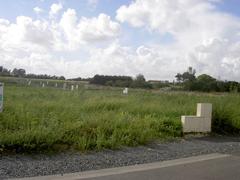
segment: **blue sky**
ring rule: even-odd
[[[37,0],[12,0],[4,1],[6,0],[1,0],[0,3],[1,3],[0,10],[0,17],[9,19],[14,21],[17,16],[22,15],[34,17],[35,13],[33,12],[33,8],[37,6],[41,8],[46,10],[49,9],[52,4],[55,3],[61,2],[64,6],[66,8],[73,8],[77,10],[79,14],[79,16],[86,16],[90,17],[98,15],[100,13],[105,13],[114,17],[116,13],[115,11],[123,4],[127,4],[131,1],[127,0],[101,0],[101,4],[100,2],[96,7],[90,6],[87,0],[43,0],[45,1]]]
[[[224,0],[223,2],[217,5],[218,9],[225,12],[230,13],[237,16],[240,16],[240,11],[239,9],[240,5],[240,1],[238,0]]]
[[[141,73],[145,74],[148,79],[172,79],[177,71],[183,71],[189,66],[193,66],[199,73],[209,73],[216,77],[238,80],[240,73],[240,55],[237,51],[240,41],[240,0],[191,0],[181,3],[177,0],[160,1],[154,0],[16,0],[0,0],[0,39],[3,43],[0,47],[0,57],[4,66],[11,68],[18,66],[25,68],[28,72],[53,74],[74,77],[80,76],[85,77],[91,76],[97,73],[101,74],[134,75]],[[51,14],[52,5],[59,6],[58,10]],[[39,13],[33,10],[38,7]],[[76,67],[81,68],[79,72]],[[36,67],[41,65],[41,69]]]
[[[0,17],[2,18],[6,18],[11,20],[14,21],[16,17],[20,15],[31,16],[35,16],[34,11],[33,13],[33,8],[37,6],[43,9],[49,9],[51,5],[51,4],[59,2],[63,3],[65,7],[72,8],[76,9],[78,12],[80,16],[95,16],[100,13],[105,13],[112,16],[113,18],[116,14],[116,10],[122,5],[126,5],[129,4],[133,1],[131,0],[101,0],[101,2],[94,8],[90,6],[87,0],[42,0],[44,1],[38,0],[0,0]],[[240,5],[240,1],[238,0],[223,0],[222,2],[217,4],[216,7],[220,10],[224,12],[227,12],[235,15],[240,16],[240,11],[239,9]]]

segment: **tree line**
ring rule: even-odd
[[[65,77],[63,76],[55,76],[55,75],[53,76],[45,74],[32,74],[34,73],[27,74],[25,69],[21,69],[20,67],[20,69],[14,68],[13,70],[9,70],[5,68],[2,66],[0,66],[0,76],[15,77],[23,78],[38,79],[50,79],[61,80],[65,80]]]
[[[240,92],[240,83],[235,81],[226,81],[218,80],[211,76],[206,74],[202,74],[198,76],[196,76],[196,71],[191,67],[185,72],[181,74],[182,73],[179,73],[175,76],[178,83],[184,90],[191,91],[211,92]]]
[[[92,78],[90,79],[90,83],[93,84],[109,86],[122,87],[140,88],[152,88],[151,84],[150,83],[146,81],[145,77],[141,74],[140,74],[133,78],[129,76],[118,76],[100,75],[96,75]]]
[[[191,67],[189,67],[187,71],[182,73],[178,73],[175,77],[177,82],[161,81],[146,81],[145,76],[139,73],[136,77],[126,76],[118,76],[102,75],[98,75],[98,74],[91,78],[82,78],[80,77],[72,79],[67,80],[82,81],[87,81],[91,84],[101,85],[105,86],[122,87],[138,88],[153,89],[182,90],[189,91],[212,92],[240,92],[240,83],[235,81],[226,81],[218,80],[211,76],[206,74],[202,74],[196,77],[196,70]],[[24,69],[20,69],[14,68],[12,71],[7,69],[0,66],[0,76],[5,76],[26,78],[35,79],[48,79],[65,80],[65,76],[52,76],[44,74],[45,75],[31,74],[27,74]]]

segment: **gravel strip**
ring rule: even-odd
[[[130,148],[123,148],[123,149],[114,151],[110,150],[106,150],[99,152],[93,152],[86,154],[76,153],[62,153],[54,155],[46,155],[42,154],[34,155],[14,155],[0,156],[0,179],[6,179],[15,177],[27,177],[57,174],[61,174],[77,172],[89,170],[95,170],[105,168],[115,167],[161,161],[174,159],[193,156],[193,155],[197,155],[213,153],[229,153],[240,152],[240,137],[188,137],[188,138],[165,143],[156,143],[146,146],[142,146]]]

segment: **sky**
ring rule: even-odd
[[[234,0],[7,0],[0,0],[0,66],[10,69],[17,68],[23,68],[29,73],[57,75],[63,75],[68,78],[83,77],[91,77],[96,74],[135,76],[142,73],[148,80],[173,80],[176,74],[186,71],[189,66],[195,68],[198,75],[205,73],[222,80],[231,80],[240,81],[240,0]]]

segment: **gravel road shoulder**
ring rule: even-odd
[[[197,155],[213,153],[231,153],[240,152],[240,137],[189,137],[184,139],[161,143],[154,143],[147,146],[143,146],[128,148],[124,148],[120,150],[104,150],[100,152],[93,152],[85,154],[73,152],[63,153],[52,155],[41,154],[33,155],[25,155],[21,154],[15,155],[5,155],[0,156],[0,179],[6,179],[15,177],[27,177],[48,175],[55,174],[61,174],[77,172],[89,170],[95,170],[105,168],[117,167],[138,164],[175,159]]]

